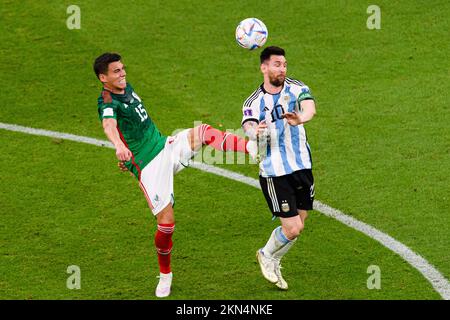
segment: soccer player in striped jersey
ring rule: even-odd
[[[284,49],[273,46],[264,49],[260,56],[260,68],[265,81],[252,93],[244,103],[242,125],[244,130],[251,140],[258,141],[259,178],[261,187],[273,217],[280,217],[281,225],[274,229],[265,246],[257,251],[257,257],[263,276],[281,289],[285,290],[289,287],[280,272],[280,263],[281,259],[293,245],[304,227],[307,211],[312,209],[314,197],[314,181],[312,171],[312,161],[310,147],[308,143],[304,124],[311,120],[316,113],[314,99],[308,87],[300,81],[286,77],[287,63]]]
[[[102,92],[98,100],[98,114],[103,126],[105,134],[115,147],[121,170],[129,170],[137,179],[157,222],[157,230],[155,236],[155,245],[157,250],[160,273],[160,279],[155,292],[157,297],[165,297],[170,294],[172,275],[170,263],[170,254],[173,246],[172,239],[175,223],[173,208],[174,201],[173,186],[173,176],[188,165],[191,159],[205,144],[222,151],[231,151],[248,153],[247,147],[253,144],[247,144],[246,140],[230,133],[220,131],[206,124],[182,131],[176,135],[167,137],[162,134],[151,119],[142,99],[138,96],[131,85],[126,80],[126,72],[120,56],[114,53],[104,53],[94,61],[94,70],[98,78],[103,84]]]

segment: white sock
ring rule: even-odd
[[[282,260],[281,259],[289,250],[293,245],[296,242],[297,238],[293,238],[295,239],[291,240],[277,251],[274,253],[272,257],[278,260]]]
[[[280,225],[279,227],[275,228],[266,244],[262,250],[265,256],[274,258],[279,260],[284,256],[296,240],[296,238],[293,240],[289,240],[284,234]]]
[[[163,273],[160,272],[160,278],[171,278],[173,276],[172,272],[168,273],[167,274]]]

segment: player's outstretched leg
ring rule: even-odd
[[[212,147],[217,150],[225,152],[230,151],[245,153],[250,153],[250,155],[255,156],[257,152],[256,142],[247,140],[234,134],[228,132],[224,132],[217,129],[207,124],[202,124],[202,125],[195,127],[193,131],[193,141],[192,145],[194,150],[196,151],[201,148],[202,145],[208,145]]]

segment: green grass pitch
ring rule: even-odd
[[[81,30],[66,28],[68,2],[4,1],[0,7],[0,71],[2,75],[0,122],[105,139],[95,105],[101,88],[92,70],[93,59],[105,51],[120,51],[127,66],[128,79],[145,102],[152,119],[166,136],[199,120],[224,129],[239,129],[242,101],[263,81],[258,66],[259,50],[249,52],[235,44],[234,31],[238,22],[247,17],[261,18],[270,30],[267,45],[279,45],[287,49],[288,75],[308,83],[317,100],[317,116],[306,125],[313,155],[317,199],[386,233],[408,246],[438,269],[446,279],[450,279],[450,110],[448,40],[450,5],[447,1],[376,1],[381,10],[381,30],[369,30],[366,26],[370,1],[265,1],[263,6],[259,1],[134,1],[127,4],[80,0]],[[117,170],[113,150],[79,143],[0,130],[2,153],[0,160],[0,299],[153,299],[159,271],[153,241],[155,221],[135,180]],[[175,176],[176,226],[172,259],[174,278],[171,299],[442,299],[419,271],[371,238],[313,210],[299,241],[283,261],[283,273],[291,289],[282,293],[263,279],[254,256],[275,226],[260,189],[190,168]],[[81,268],[81,290],[69,290],[66,286],[70,264]],[[381,289],[367,289],[369,265],[379,265],[381,272]],[[220,167],[257,178],[256,165],[219,165]]]

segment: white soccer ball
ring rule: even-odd
[[[258,48],[264,45],[267,40],[268,34],[267,28],[264,23],[260,20],[256,18],[247,18],[240,22],[236,28],[235,37],[238,44],[242,47],[251,50]]]

